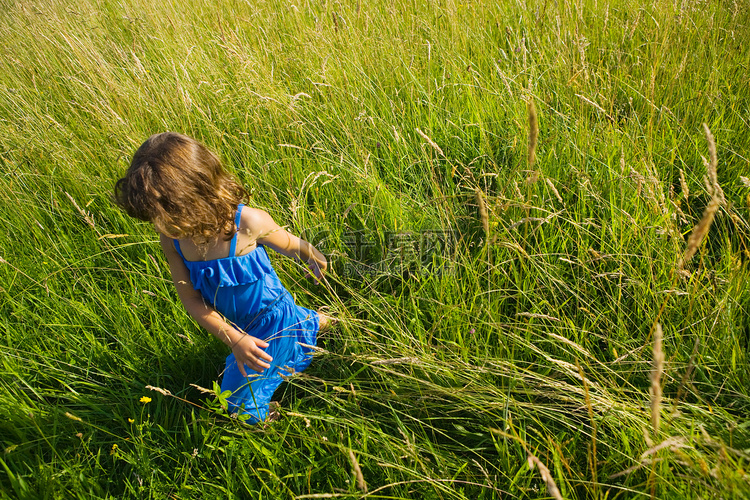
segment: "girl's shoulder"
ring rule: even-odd
[[[239,229],[255,239],[262,238],[264,234],[278,230],[279,226],[267,212],[261,209],[243,206],[241,210]]]
[[[241,211],[241,222],[245,222],[248,224],[258,224],[264,215],[269,215],[264,210],[243,205]],[[246,224],[240,224],[244,226]]]

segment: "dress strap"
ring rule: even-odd
[[[240,226],[241,212],[244,205],[239,203],[236,213],[235,218],[235,228],[236,230],[233,236],[230,244],[229,257],[234,257],[236,253],[236,248],[239,230]]]
[[[174,244],[175,248],[182,259],[185,260],[184,255],[183,255],[181,250],[179,241],[177,239],[173,239]]]

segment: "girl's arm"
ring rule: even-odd
[[[187,312],[204,328],[231,348],[236,358],[239,370],[243,376],[247,377],[245,365],[257,372],[262,372],[265,368],[269,368],[272,357],[261,349],[268,347],[266,342],[242,332],[226,322],[222,316],[213,308],[205,302],[201,294],[193,288],[190,279],[189,272],[182,259],[176,250],[171,239],[162,234],[160,238],[160,243],[168,262],[173,280],[179,297]]]
[[[241,226],[249,231],[251,238],[256,240],[258,244],[263,244],[284,255],[293,258],[297,258],[306,263],[317,283],[321,280],[327,268],[327,261],[324,255],[308,242],[290,233],[278,225],[266,211],[244,207],[241,216]]]

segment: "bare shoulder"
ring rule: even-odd
[[[189,272],[183,260],[178,253],[174,245],[173,239],[160,232],[160,244],[168,263],[171,275],[181,301],[187,306],[188,301],[193,300],[200,299],[200,293],[193,288],[190,278]]]
[[[245,232],[255,239],[266,233],[278,230],[279,226],[266,211],[259,209],[246,206],[242,208],[240,223],[240,227],[241,231]]]

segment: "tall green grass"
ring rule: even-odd
[[[744,498],[750,494],[750,441],[748,235],[749,176],[750,10],[744,2],[514,2],[230,2],[50,1],[0,3],[0,322],[3,345],[0,369],[0,495],[4,498],[552,498],[556,487],[563,498]],[[306,282],[300,265],[284,258],[273,262],[299,303],[309,307],[328,306],[341,321],[337,330],[321,339],[315,362],[280,390],[280,420],[253,428],[226,416],[210,392],[228,354],[180,306],[151,227],[124,217],[110,202],[111,189],[137,147],[150,133],[178,130],[204,141],[252,192],[252,202],[292,230],[322,242],[333,266],[325,285]],[[726,195],[705,241],[683,271],[678,268],[689,235],[712,196],[701,157],[709,154],[701,123],[706,123],[718,142],[718,181]],[[427,231],[449,232],[455,240],[433,265],[400,265],[405,247],[393,247],[392,234],[421,234]],[[651,412],[652,362],[657,323],[663,330],[660,423],[656,428]],[[535,165],[528,164],[528,102],[535,103],[540,128]],[[391,266],[359,275],[351,270],[384,259]],[[367,245],[353,253],[353,234]]]

